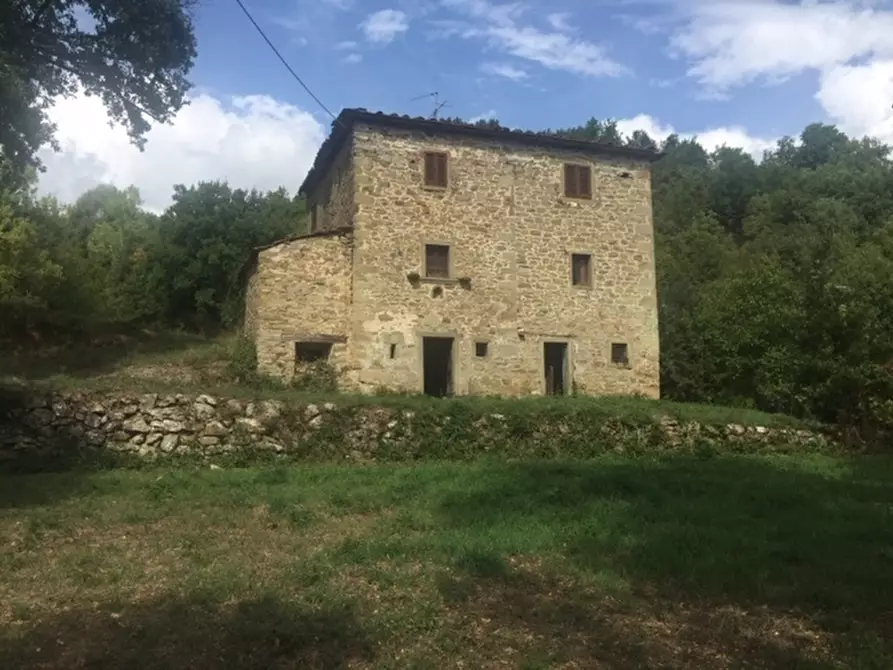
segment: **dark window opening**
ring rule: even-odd
[[[572,254],[572,284],[575,286],[592,286],[591,263],[591,255],[587,254]]]
[[[392,343],[389,347],[389,358],[393,360],[396,357],[397,345]]]
[[[591,170],[590,166],[574,165],[569,164],[565,165],[564,186],[565,197],[591,199],[592,195]]]
[[[488,356],[488,342],[483,341],[475,343],[475,353],[476,357],[482,358]]]
[[[544,346],[544,359],[545,389],[547,395],[563,395],[567,393],[568,370],[568,343],[560,343],[546,342]]]
[[[295,342],[295,357],[297,363],[311,363],[322,360],[328,360],[332,347],[332,343],[306,342]]]
[[[441,397],[453,395],[453,338],[445,337],[424,337],[422,342],[423,350],[423,369],[424,391],[426,395]]]
[[[448,185],[448,154],[440,152],[426,152],[424,156],[424,165],[425,169],[424,176],[425,185],[440,188],[446,188]]]
[[[425,244],[425,276],[429,278],[449,278],[450,274],[450,249],[448,245],[429,244]]]
[[[629,364],[628,345],[625,343],[612,343],[611,348],[611,359],[612,363],[625,366]]]

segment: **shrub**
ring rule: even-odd
[[[240,335],[235,341],[231,350],[227,366],[227,370],[229,377],[238,383],[252,384],[257,381],[257,354],[255,345],[252,339],[244,335]]]
[[[297,369],[291,383],[292,388],[296,390],[314,392],[328,392],[337,390],[337,371],[331,363],[325,360],[319,360],[303,364]]]

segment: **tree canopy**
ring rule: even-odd
[[[164,123],[183,106],[190,84],[186,78],[196,54],[195,38],[189,11],[196,0],[15,0],[0,3],[0,151],[17,167],[35,163],[38,149],[53,140],[53,129],[46,112],[54,97],[74,94],[79,88],[102,99],[112,119],[124,125],[133,141],[141,147],[152,120]]]

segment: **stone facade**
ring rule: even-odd
[[[543,345],[549,342],[566,344],[565,389],[591,394],[636,394],[659,397],[659,352],[651,200],[650,160],[640,152],[609,151],[578,142],[558,147],[515,132],[497,138],[462,132],[429,121],[423,129],[359,116],[331,161],[322,161],[308,179],[308,201],[324,211],[315,215],[319,230],[353,229],[339,237],[307,237],[261,251],[249,288],[246,322],[256,338],[261,372],[287,377],[293,369],[294,342],[321,334],[341,336],[330,354],[345,389],[422,391],[425,387],[424,337],[452,338],[451,391],[457,394],[529,395],[547,392]],[[565,197],[564,180],[566,164],[590,167],[592,199]],[[425,152],[442,152],[448,155],[448,183],[445,189],[424,186]],[[450,278],[425,278],[425,244],[449,246]],[[586,286],[572,285],[571,254],[589,255],[591,282]],[[612,363],[612,350],[623,344],[627,361]]]
[[[353,142],[349,138],[336,156],[330,168],[307,199],[307,207],[310,214],[309,233],[339,230],[352,227],[355,202],[355,164],[353,160]]]
[[[247,282],[245,328],[256,343],[259,370],[266,374],[285,377],[294,374],[296,363],[296,342],[306,341],[331,344],[331,362],[339,367],[349,365],[346,355],[345,335],[351,327],[352,239],[350,232],[331,231],[301,238],[259,251],[257,266]]]

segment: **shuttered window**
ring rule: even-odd
[[[591,170],[589,166],[567,164],[565,167],[565,173],[564,177],[565,185],[565,196],[575,198],[592,199],[591,176]]]
[[[429,278],[449,278],[450,272],[449,246],[433,244],[425,244],[425,276]]]
[[[440,152],[426,152],[424,155],[424,165],[425,169],[424,180],[426,186],[441,188],[446,188],[448,185],[448,154]]]

